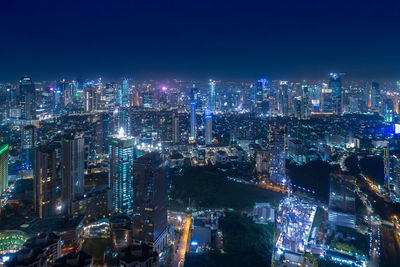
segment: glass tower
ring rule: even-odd
[[[133,195],[133,166],[135,155],[135,141],[134,137],[124,135],[123,129],[121,129],[120,134],[112,135],[108,137],[110,146],[109,153],[109,186],[112,190],[112,205],[116,213],[132,213]]]

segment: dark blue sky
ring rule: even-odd
[[[123,76],[142,78],[180,77],[205,79],[209,77],[227,79],[254,79],[261,76],[280,79],[323,78],[330,71],[346,72],[349,77],[373,79],[400,78],[400,1],[314,0],[232,1],[204,0],[168,1],[80,0],[22,1],[0,1],[0,81],[17,80],[21,75],[28,74],[36,80],[58,78],[62,76],[75,77],[80,74],[89,78],[99,77],[116,78]]]

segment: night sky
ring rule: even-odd
[[[30,75],[36,80],[65,77],[74,78],[80,75],[87,78],[105,77],[114,79],[124,76],[138,78],[184,78],[205,79],[209,78],[238,80],[265,77],[273,79],[299,79],[326,78],[328,72],[334,71],[347,73],[348,77],[371,79],[400,79],[400,1],[315,0],[236,1],[200,0],[172,1],[152,1],[96,0],[8,1],[2,0],[0,6],[0,81],[17,80],[23,75]]]

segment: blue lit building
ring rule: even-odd
[[[112,205],[115,212],[120,213],[131,213],[133,206],[133,166],[135,155],[135,141],[134,137],[126,136],[121,129],[120,134],[108,136],[110,146],[109,151],[109,176],[108,178],[109,186],[112,190]]]
[[[214,112],[216,109],[216,92],[215,88],[216,82],[212,80],[210,80],[209,83],[209,94],[210,92],[209,101],[209,108],[211,112]]]
[[[205,132],[204,136],[205,140],[205,144],[211,144],[212,142],[212,115],[209,110],[205,110]]]
[[[269,134],[269,150],[270,148],[269,166],[270,180],[277,184],[282,184],[286,183],[286,167],[285,163],[286,159],[285,154],[285,127],[277,125],[270,125]]]
[[[332,91],[332,97],[334,112],[335,114],[340,115],[342,112],[342,106],[343,106],[341,82],[340,76],[336,73],[330,73],[329,89],[333,90]]]
[[[191,106],[190,115],[190,139],[194,140],[196,139],[197,129],[196,112],[196,108],[198,97],[198,89],[196,88],[192,88],[191,91],[190,108]]]

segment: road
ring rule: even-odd
[[[174,253],[174,257],[172,265],[174,267],[183,267],[185,258],[185,256],[187,249],[189,234],[192,218],[191,216],[185,216],[183,219],[183,232],[181,237],[177,245],[177,251]]]

